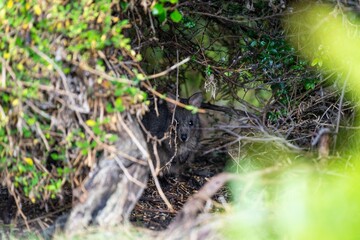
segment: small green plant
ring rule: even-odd
[[[169,14],[171,20],[176,23],[180,22],[182,20],[183,16],[175,7],[175,6],[178,2],[178,0],[160,0],[160,1],[154,4],[152,8],[152,14],[158,18],[160,22],[164,22],[167,18],[168,14],[168,12],[171,12],[170,15]]]
[[[280,119],[286,116],[287,114],[287,113],[286,109],[282,108],[283,109],[271,111],[267,113],[267,118],[270,122],[274,123],[278,121]]]
[[[195,21],[190,18],[191,17],[184,16],[183,19],[183,23],[184,27],[188,29],[192,29],[196,27],[196,25]]]
[[[207,65],[205,71],[206,76],[210,76],[213,72],[213,70],[212,70],[210,65]]]

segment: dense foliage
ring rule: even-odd
[[[136,64],[141,60],[141,55],[132,49],[129,38],[124,35],[125,29],[130,27],[129,20],[121,19],[116,13],[122,11],[120,3],[106,1],[71,1],[42,2],[36,1],[9,1],[0,3],[0,14],[1,38],[0,51],[2,71],[1,92],[1,144],[0,148],[1,162],[0,168],[9,188],[21,195],[28,197],[34,202],[38,199],[46,200],[60,194],[62,186],[67,182],[78,184],[84,176],[84,171],[95,163],[98,152],[104,148],[103,144],[110,144],[116,141],[116,135],[111,134],[109,127],[116,113],[130,108],[135,109],[137,103],[143,101],[146,97],[139,89],[139,81],[144,78]]]
[[[228,225],[224,234],[229,237],[264,238],[282,238],[286,236],[308,239],[315,228],[320,229],[316,236],[332,236],[324,234],[326,223],[336,225],[336,221],[308,221],[323,215],[329,218],[337,213],[329,202],[335,194],[336,205],[346,206],[340,210],[342,220],[346,220],[353,208],[347,206],[347,201],[360,198],[351,185],[357,186],[357,167],[352,165],[358,150],[343,155],[339,146],[347,146],[355,134],[346,127],[353,125],[356,119],[354,104],[348,99],[358,99],[357,81],[345,80],[358,75],[345,67],[350,62],[356,69],[356,41],[348,48],[330,53],[335,46],[352,38],[338,39],[335,45],[320,40],[332,26],[327,24],[325,30],[317,32],[319,42],[311,38],[313,32],[305,31],[303,24],[307,27],[322,23],[322,19],[345,19],[341,25],[337,20],[336,30],[345,27],[338,35],[351,32],[357,38],[356,16],[340,11],[344,7],[341,3],[327,7],[337,12],[320,12],[301,21],[301,13],[312,7],[288,6],[283,0],[265,1],[185,1],[171,0],[149,1],[124,0],[40,1],[12,0],[0,3],[0,64],[1,68],[0,91],[0,169],[3,182],[19,202],[26,200],[45,202],[52,198],[61,198],[65,186],[78,187],[103,151],[113,151],[111,144],[117,140],[118,116],[125,111],[140,116],[146,110],[150,93],[161,96],[167,92],[178,92],[185,97],[201,89],[206,95],[206,101],[220,105],[226,109],[242,110],[248,118],[234,114],[230,122],[216,125],[217,134],[212,136],[213,144],[223,143],[232,158],[228,170],[247,175],[235,186],[234,209],[228,216],[233,224]],[[311,141],[322,128],[330,128],[335,137],[330,149],[337,159],[324,168],[311,154],[299,157],[299,151],[315,148]],[[313,186],[324,181],[324,187],[319,187],[313,196]],[[343,83],[348,81],[355,90],[349,92]],[[297,151],[295,155],[284,147],[284,143]],[[336,140],[340,133],[351,137]],[[269,147],[266,143],[281,139]],[[332,194],[326,190],[336,188]],[[349,229],[358,223],[354,220]],[[341,184],[349,187],[341,190]],[[293,208],[299,212],[286,211]],[[344,177],[351,171],[350,178]],[[341,59],[333,64],[333,59]],[[305,164],[298,168],[297,163]],[[352,56],[344,61],[346,55]]]

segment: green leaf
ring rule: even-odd
[[[36,122],[36,118],[29,118],[28,120],[27,118],[27,123],[31,126],[35,124]]]
[[[56,184],[56,188],[59,189],[61,188],[62,184],[62,180],[60,179],[58,180],[57,180]]]
[[[62,168],[57,168],[56,170],[59,175],[63,175],[63,171],[64,172]]]
[[[313,60],[311,64],[311,66],[316,66],[317,64],[320,68],[321,67],[323,62],[322,63],[322,59],[318,58],[317,58],[313,59]]]
[[[111,143],[113,143],[117,141],[118,140],[118,136],[113,134],[111,134],[106,137],[108,137],[108,141]]]
[[[182,19],[182,15],[177,9],[170,14],[170,18],[171,18],[173,22],[177,23],[181,21]]]
[[[129,5],[127,2],[121,1],[120,4],[120,8],[124,13],[126,11]]]
[[[155,16],[158,16],[164,13],[165,10],[163,4],[156,3],[153,8],[152,10],[152,14]]]
[[[319,60],[318,58],[314,58],[311,64],[311,66],[314,66],[318,64]]]
[[[10,96],[8,94],[4,93],[2,95],[2,100],[7,103],[10,101]]]
[[[167,10],[165,9],[164,8],[164,12],[161,13],[158,17],[158,18],[160,22],[164,22],[166,19],[167,14]]]
[[[187,109],[185,110],[194,111],[195,108],[197,108],[191,105],[187,105],[183,108]]]
[[[6,132],[4,128],[2,126],[0,129],[0,137],[2,137],[6,135]]]
[[[106,124],[110,123],[110,118],[109,117],[105,117],[102,122],[102,124]]]
[[[85,149],[89,147],[90,146],[89,142],[85,141],[76,141],[76,146],[81,149]]]
[[[96,126],[92,128],[93,132],[97,135],[101,135],[102,131],[100,127],[98,126]]]
[[[56,186],[52,185],[48,185],[47,187],[46,185],[46,189],[50,191],[55,191],[56,190]]]
[[[53,160],[58,160],[59,158],[59,157],[58,153],[51,153],[50,156]]]
[[[305,89],[307,90],[311,90],[315,88],[315,83],[313,82],[309,82],[305,83]]]
[[[212,74],[212,70],[210,65],[207,65],[206,69],[205,70],[206,75],[209,76]]]
[[[96,141],[92,141],[90,145],[93,150],[97,145],[97,142]]]
[[[234,73],[230,71],[229,72],[225,72],[224,75],[228,77],[229,77]]]
[[[115,102],[115,107],[117,108],[122,106],[123,105],[122,98],[120,98],[120,97],[116,99]]]
[[[122,112],[126,110],[126,108],[125,107],[121,105],[122,106],[116,107],[116,109],[117,111]]]
[[[87,149],[83,149],[82,151],[81,149],[81,154],[83,155],[87,155],[88,154],[88,150]]]
[[[107,103],[106,106],[106,112],[109,113],[114,113],[114,108],[111,103]]]
[[[194,28],[196,26],[195,22],[190,19],[186,17],[184,19],[184,25],[185,27],[191,29],[189,28]]]
[[[23,136],[26,138],[30,138],[32,136],[32,132],[30,130],[23,128]]]
[[[96,123],[94,120],[90,119],[86,121],[86,125],[88,125],[89,127],[93,127],[97,124]]]
[[[114,94],[114,96],[118,97],[123,95],[124,93],[124,92],[123,88],[116,88]]]
[[[22,173],[26,171],[26,169],[24,165],[20,164],[18,164],[18,169],[20,173]]]

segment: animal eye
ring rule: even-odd
[[[193,125],[193,121],[191,119],[188,124],[191,126]]]

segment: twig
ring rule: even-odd
[[[155,184],[156,187],[160,196],[168,208],[170,212],[175,212],[175,211],[171,204],[165,195],[160,185],[159,181],[157,177],[153,163],[150,157],[148,158],[148,162],[150,170],[150,171],[154,180]]]
[[[156,36],[156,32],[153,22],[153,18],[152,20],[153,13],[152,15],[150,11],[149,10],[148,14],[151,28],[153,32],[153,36]],[[134,22],[136,22],[135,20]]]
[[[176,101],[178,101],[179,91],[179,69],[177,66],[176,71],[176,93],[175,98],[176,96]],[[176,51],[177,63],[179,62],[179,52],[178,50]],[[173,112],[173,119],[174,119],[176,107],[176,106],[175,104],[175,108]],[[177,40],[176,36],[175,34],[176,42]],[[173,123],[173,120],[172,121]]]
[[[161,170],[160,169],[161,164],[160,163],[160,158],[158,153],[157,142],[158,141],[152,141],[152,145],[155,159],[156,161],[156,165],[154,173],[154,176],[156,176],[156,178]]]
[[[350,65],[350,68],[348,72],[345,80],[344,83],[341,94],[338,110],[337,120],[336,125],[334,139],[333,148],[335,149],[336,146],[337,136],[339,129],[341,117],[342,112],[342,108],[344,96],[347,83],[348,80],[350,76],[352,69],[352,65]]]
[[[124,166],[122,161],[116,156],[115,155],[115,159],[117,163],[123,172],[126,177],[131,181],[138,185],[140,187],[144,189],[145,187],[146,189],[146,185],[141,182],[137,179],[132,176],[128,171],[126,167]]]
[[[219,19],[232,23],[242,24],[247,23],[251,21],[256,21],[268,19],[277,17],[281,17],[293,14],[293,13],[288,12],[290,13],[284,12],[278,13],[266,16],[250,18],[248,17],[241,17],[245,20],[238,20],[225,17],[220,15],[216,15],[211,13],[203,12],[188,12],[191,14],[196,14],[211,17]],[[303,11],[305,10],[303,10],[301,11],[296,11],[299,13]]]
[[[120,114],[117,114],[117,117],[121,125],[127,133],[131,139],[142,153],[147,158],[151,173],[154,179],[157,190],[158,190],[161,197],[169,209],[170,211],[174,211],[174,210],[171,204],[166,197],[161,188],[160,184],[156,175],[155,169],[152,161],[147,151],[140,143],[136,137],[127,126],[124,122]]]
[[[184,231],[192,227],[196,220],[197,215],[201,212],[204,207],[207,200],[211,199],[226,182],[234,180],[246,182],[261,176],[271,174],[281,169],[281,166],[275,166],[267,168],[257,171],[251,172],[247,174],[243,175],[239,175],[230,173],[221,173],[211,178],[197,193],[190,197],[183,207],[183,208],[177,215],[174,221],[170,225],[168,229],[164,234],[169,234],[175,231]]]
[[[180,62],[177,63],[166,70],[162,72],[151,75],[146,77],[148,79],[152,79],[157,78],[163,76],[176,69],[180,66],[184,64],[190,60],[190,57],[188,57],[186,58]]]
[[[142,86],[144,87],[153,94],[160,98],[164,99],[169,102],[180,107],[185,108],[186,108],[187,105],[173,99],[168,97],[166,97],[162,94],[155,90],[146,83],[144,82],[142,82]],[[206,110],[204,109],[198,108],[197,111],[199,113],[206,113]]]
[[[11,184],[11,181],[8,177],[7,181],[9,181],[6,183],[8,191],[12,196],[14,198],[18,213],[19,213],[24,221],[25,224],[28,230],[30,230],[30,227],[28,223],[26,215],[23,212],[21,206],[21,200],[19,195],[17,194],[15,194],[15,190],[13,188]],[[9,174],[10,173],[6,172],[6,176],[9,176]]]
[[[2,69],[1,82],[1,86],[2,88],[6,88],[6,69],[5,64],[6,66],[5,58],[4,60],[1,56],[0,58],[2,63]]]
[[[101,77],[105,79],[110,81],[114,81],[122,83],[130,84],[134,84],[134,82],[126,78],[116,77],[111,76],[102,71],[99,71],[89,66],[84,63],[79,63],[75,61],[72,61],[71,63],[85,71],[86,71]]]
[[[53,66],[60,76],[60,77],[62,80],[62,82],[66,91],[66,92],[70,92],[69,87],[67,83],[67,78],[64,73],[58,65],[48,56],[42,52],[37,48],[34,46],[32,46],[31,49],[37,54],[50,64]],[[75,104],[75,100],[69,95],[70,100],[72,104]]]
[[[96,137],[93,132],[93,131],[89,129],[89,130],[94,138],[95,136],[95,141],[99,141],[100,143],[99,145],[105,149],[106,150],[110,152],[123,157],[138,164],[146,166],[148,164],[144,161],[138,159],[123,152],[119,150],[112,146],[110,146],[101,142],[100,139],[96,138]],[[141,121],[138,122],[141,123]]]
[[[45,137],[40,127],[40,125],[37,121],[36,123],[36,127],[37,131],[41,138],[45,146],[47,151],[50,151],[50,147],[48,142]]]
[[[120,113],[117,113],[116,116],[119,122],[122,127],[126,132],[134,143],[145,157],[148,157],[148,153],[146,149],[141,144],[133,133],[128,127],[125,123]]]
[[[53,87],[39,84],[35,86],[40,90],[46,91],[49,92],[55,92],[60,95],[64,95],[74,97],[78,96],[77,95],[71,92],[69,92],[59,89],[57,89]],[[28,87],[33,86],[34,86],[34,83],[30,82],[21,82],[21,84]]]
[[[52,117],[48,114],[45,112],[41,110],[36,106],[34,105],[32,101],[26,101],[25,104],[29,106],[33,111],[37,113],[41,116],[49,120],[52,120]]]
[[[48,56],[42,52],[34,46],[32,46],[31,49],[37,54],[54,67],[55,69],[58,73],[61,79],[64,86],[64,88],[67,93],[71,93],[71,92],[67,83],[67,78],[61,68]],[[74,105],[76,105],[75,100],[72,95],[68,94],[69,100],[70,98],[71,105],[67,104],[67,108],[68,107],[74,111],[76,112],[87,113],[87,111],[81,108],[73,106]]]
[[[117,150],[111,147],[110,147],[102,142],[101,141],[85,123],[80,114],[81,113],[76,112],[76,114],[80,124],[90,136],[93,140],[94,139],[97,144],[107,150],[118,155],[122,156],[131,161],[133,161],[139,164],[145,165],[144,161],[142,161],[138,160],[133,157],[128,156],[127,154],[121,153]],[[131,176],[127,171],[124,165],[119,165],[122,170],[123,170],[125,175],[129,177],[130,180],[137,184],[141,187],[144,187],[144,184],[139,181]]]

